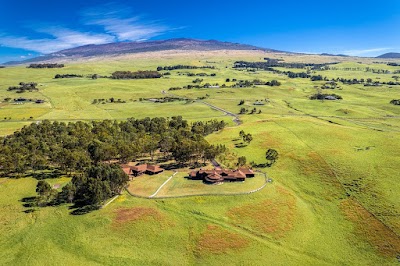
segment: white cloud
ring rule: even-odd
[[[4,35],[0,36],[0,44],[4,46],[23,49],[37,52],[42,53],[51,53],[62,50],[84,45],[91,44],[100,44],[109,42],[113,42],[115,39],[114,37],[106,34],[96,34],[92,33],[80,32],[64,28],[57,28],[53,27],[46,30],[37,30],[37,32],[47,33],[47,34],[51,35],[51,38],[34,39],[30,39],[26,37],[13,36],[9,35]]]
[[[85,24],[99,26],[104,28],[105,32],[116,37],[117,41],[137,41],[154,37],[162,34],[173,29],[163,25],[157,21],[145,21],[139,16],[133,16],[131,9],[126,7],[116,6],[113,4],[109,4],[103,6],[86,10],[81,13],[83,15]]]
[[[377,55],[376,53],[387,51],[393,49],[391,48],[371,48],[373,49],[369,49],[351,50],[343,51],[343,54],[354,56],[356,56]]]
[[[15,36],[8,34],[0,34],[0,46],[18,48],[45,54],[52,53],[62,50],[89,44],[101,44],[119,41],[143,41],[162,34],[172,29],[161,24],[156,21],[143,21],[140,17],[132,15],[132,11],[126,7],[117,7],[113,4],[109,4],[104,6],[83,11],[81,14],[83,18],[83,26],[98,26],[102,28],[101,32],[90,32],[82,30],[77,30],[51,25],[42,25],[41,27],[33,29],[35,32],[48,34],[50,37],[42,38],[30,38],[22,36]]]

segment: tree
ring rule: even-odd
[[[272,165],[278,158],[278,152],[274,149],[268,149],[268,151],[266,153],[266,158],[269,162],[269,165]]]
[[[57,190],[53,189],[52,188],[50,184],[45,181],[41,180],[37,183],[36,191],[39,195],[36,200],[39,207],[40,206],[45,206],[49,204],[50,203],[54,203],[54,201],[57,197]]]
[[[50,184],[48,182],[41,180],[37,183],[36,191],[40,196],[44,196],[49,194],[50,193],[52,189]]]
[[[58,201],[61,203],[68,202],[66,203],[71,203],[73,202],[76,191],[76,188],[72,182],[70,182],[61,189],[63,190],[59,193],[58,197]]]
[[[243,141],[249,144],[250,144],[253,139],[252,135],[250,134],[251,133],[247,134],[243,136]]]
[[[245,108],[243,106],[240,110],[239,114],[244,114],[248,112],[249,111]]]
[[[238,158],[237,166],[240,167],[245,165],[247,161],[246,157],[244,156],[242,156]]]

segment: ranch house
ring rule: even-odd
[[[254,177],[254,173],[252,169],[242,168],[235,170],[216,168],[212,170],[205,170],[201,169],[198,171],[193,171],[189,173],[189,177],[194,180],[202,180],[206,183],[214,184],[218,183],[227,182],[243,182],[246,178],[250,177]]]
[[[138,176],[145,174],[151,175],[155,175],[163,172],[165,170],[164,169],[157,165],[143,164],[141,165],[132,166],[128,165],[121,165],[122,170],[128,175],[137,177]]]

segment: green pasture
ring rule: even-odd
[[[198,54],[192,57],[180,56],[153,58],[118,58],[70,63],[61,69],[28,69],[22,66],[0,69],[0,135],[7,135],[30,123],[45,119],[63,121],[118,119],[181,115],[190,121],[216,119],[222,119],[230,123],[226,129],[206,137],[211,144],[224,144],[229,152],[217,160],[233,168],[239,156],[246,156],[247,162],[266,163],[265,152],[271,148],[278,151],[280,157],[272,167],[260,169],[273,181],[256,194],[235,196],[215,196],[162,199],[143,199],[132,197],[126,191],[107,207],[85,215],[73,216],[68,206],[36,208],[28,212],[21,199],[34,196],[37,180],[30,178],[8,179],[0,177],[0,265],[305,265],[397,265],[400,252],[400,178],[398,169],[400,165],[400,107],[389,104],[390,100],[399,98],[400,86],[365,87],[361,85],[344,85],[339,82],[340,89],[321,91],[342,95],[343,101],[313,101],[308,98],[325,82],[312,82],[308,79],[293,79],[259,70],[253,72],[231,69],[235,60],[255,61],[264,58],[253,54],[232,56]],[[265,179],[259,175],[242,183],[225,183],[216,187],[183,178],[187,174],[186,170],[178,173],[162,188],[157,196],[179,196],[185,194],[250,191],[261,186]],[[213,65],[217,69],[178,70],[170,71],[171,75],[155,80],[122,80],[78,78],[68,79],[53,79],[56,74],[92,74],[109,75],[116,70],[155,70],[157,66],[177,65]],[[400,68],[365,61],[361,64],[349,57],[348,61],[335,65],[339,70],[316,71],[316,75],[336,77],[394,81],[391,74],[379,74],[358,70],[343,70],[348,68],[396,70]],[[195,78],[203,78],[205,82],[233,85],[225,79],[250,80],[257,79],[268,81],[275,79],[282,83],[280,87],[258,86],[252,88],[196,89],[167,92],[168,88],[189,85]],[[173,173],[168,171],[158,176],[143,176],[132,180],[128,189],[132,194],[150,196]],[[242,124],[235,125],[230,117],[203,104],[209,103],[237,115],[242,107],[261,110],[261,113],[239,115]],[[17,94],[6,89],[21,82],[38,82],[39,92]],[[17,105],[2,100],[21,97],[46,99],[44,104],[29,103]],[[176,95],[189,100],[166,103],[156,103],[140,98],[157,98]],[[242,130],[253,135],[253,142],[242,146],[238,133]],[[316,57],[279,55],[286,60],[311,62]],[[122,103],[92,104],[93,99],[112,98],[127,101]],[[187,77],[177,72],[204,73],[217,73],[215,77]],[[64,185],[70,179],[47,179],[52,185]],[[260,100],[265,105],[253,105]],[[241,100],[246,101],[242,106],[238,105]]]

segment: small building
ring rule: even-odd
[[[130,176],[134,176],[136,177],[145,174],[151,175],[155,175],[163,172],[165,170],[164,169],[157,165],[144,164],[140,165],[133,166],[125,164],[121,165],[122,170],[128,175]]]
[[[328,95],[329,96],[325,96],[325,100],[336,100],[338,99],[334,96]]]
[[[139,176],[144,174],[153,175],[161,173],[165,170],[164,169],[157,165],[142,164],[142,165],[133,166],[131,167],[132,175],[135,176]]]
[[[128,175],[128,176],[132,175],[132,171],[131,168],[132,166],[127,165],[123,164],[125,165],[121,165],[121,167],[124,173]]]

